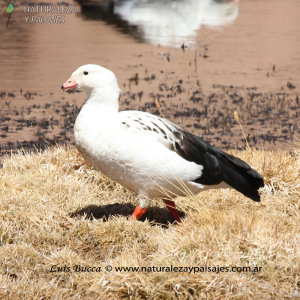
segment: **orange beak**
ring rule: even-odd
[[[74,79],[70,78],[60,87],[65,91],[72,90],[76,89],[76,88],[78,85]]]

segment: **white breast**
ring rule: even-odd
[[[202,167],[192,162],[187,161],[161,143],[152,135],[146,131],[136,131],[125,128],[121,123],[119,117],[120,112],[104,113],[99,113],[90,109],[83,107],[76,121],[74,131],[76,144],[86,160],[93,165],[93,167],[128,188],[140,195],[144,195],[151,198],[163,195],[162,188],[169,190],[178,195],[183,195],[178,180],[182,181],[195,193],[201,191],[202,185],[191,183],[192,180],[201,176],[202,171]]]

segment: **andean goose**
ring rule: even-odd
[[[137,111],[120,111],[118,102],[120,93],[116,77],[113,72],[98,65],[88,64],[78,68],[62,86],[64,91],[77,89],[87,92],[88,97],[75,122],[74,133],[76,144],[85,159],[95,168],[134,192],[138,195],[139,204],[133,213],[132,218],[139,219],[146,211],[154,197],[162,197],[175,220],[179,223],[180,219],[174,203],[171,199],[178,195],[186,195],[182,183],[194,194],[210,188],[229,187],[237,190],[254,201],[260,201],[259,188],[265,186],[262,177],[245,162],[212,146],[208,143],[167,120],[145,112]]]

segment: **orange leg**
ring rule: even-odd
[[[136,206],[136,207],[131,217],[131,219],[135,219],[138,220],[145,214],[147,210],[146,209],[142,209],[140,206]]]
[[[170,200],[163,199],[164,202],[171,213],[172,217],[173,215],[174,220],[178,222],[179,224],[181,221],[181,220],[179,216],[178,212],[176,208],[176,206],[174,202]]]

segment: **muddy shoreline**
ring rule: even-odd
[[[218,85],[213,85],[209,94],[204,93],[199,82],[197,89],[189,91],[188,99],[173,102],[172,99],[186,93],[184,79],[173,82],[159,82],[157,91],[145,94],[143,90],[138,90],[138,80],[145,82],[156,80],[156,74],[151,74],[149,78],[138,79],[141,75],[128,79],[128,89],[123,92],[120,98],[120,110],[136,109],[149,112],[169,119],[201,137],[212,144],[224,149],[245,148],[246,144],[240,126],[234,117],[234,111],[237,111],[250,146],[262,149],[282,149],[291,150],[295,147],[294,136],[300,136],[300,126],[294,121],[300,118],[299,96],[290,82],[278,92],[272,93],[264,93],[255,87],[242,87]],[[0,91],[0,99],[2,106],[0,133],[1,138],[0,153],[3,155],[20,150],[33,151],[57,144],[74,144],[73,131],[74,123],[85,97],[84,93],[74,94],[64,94],[59,98],[53,99],[53,94],[45,95],[34,92],[19,90],[18,92]]]
[[[0,18],[1,33],[0,38],[0,85],[0,156],[23,149],[27,151],[32,151],[56,144],[74,144],[73,131],[74,121],[86,97],[83,93],[71,94],[63,93],[59,86],[81,65],[91,63],[99,64],[113,71],[116,75],[122,92],[120,100],[120,110],[130,109],[146,111],[167,118],[221,149],[245,148],[246,144],[240,126],[234,118],[234,111],[237,111],[249,144],[260,149],[282,149],[290,151],[297,147],[296,143],[300,136],[300,41],[299,37],[300,19],[300,5],[298,0],[283,2],[279,0],[253,2],[249,0],[240,1],[239,14],[232,24],[216,29],[201,25],[194,40],[195,47],[172,48],[142,43],[112,18],[106,19],[99,13],[90,15],[82,10],[77,1],[68,0],[69,5],[77,5],[78,13],[65,15],[65,24],[26,24],[24,20],[24,5],[30,1],[16,1],[16,9],[11,18],[11,22],[5,31],[6,18]],[[5,1],[2,8],[9,2]]]

